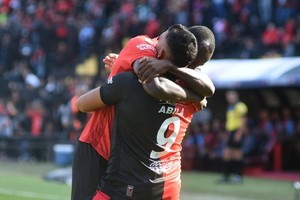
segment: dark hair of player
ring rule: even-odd
[[[172,62],[179,67],[184,67],[190,64],[196,58],[197,52],[197,41],[194,35],[184,26],[180,24],[176,24],[169,27],[167,36],[166,37],[166,41],[169,49],[171,53],[171,62]]]
[[[192,26],[188,28],[189,31],[193,33],[196,38],[198,46],[198,52],[196,58],[192,64],[190,64],[194,66],[190,68],[192,68],[196,67],[205,63],[210,59],[213,54],[215,50],[215,38],[213,33],[208,27],[204,26],[196,25],[197,26]]]

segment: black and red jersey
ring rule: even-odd
[[[115,111],[111,141],[112,149],[107,171],[102,181],[101,187],[103,192],[109,195],[113,200],[118,199],[145,199],[153,200],[158,199],[179,200],[180,185],[181,159],[180,153],[182,140],[193,114],[197,110],[190,104],[172,103],[155,99],[145,92],[134,73],[130,72],[125,72],[115,76],[100,88],[101,97],[104,103],[108,105],[114,105]]]
[[[92,145],[99,154],[104,158],[108,160],[110,152],[110,138],[113,115],[114,111],[114,107],[113,106],[102,109],[100,109],[94,112],[87,123],[79,139],[82,142],[88,143]],[[157,38],[152,39],[145,35],[141,35],[133,38],[129,40],[123,49],[120,53],[118,58],[115,63],[109,76],[109,78],[121,72],[126,71],[133,71],[132,66],[134,61],[145,56],[156,57],[156,48]]]

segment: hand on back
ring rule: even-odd
[[[112,70],[110,69],[112,69],[115,62],[118,57],[118,54],[111,53],[107,55],[103,60],[104,64],[105,64],[105,68],[110,71]]]
[[[145,83],[150,82],[154,78],[159,76],[167,72],[169,69],[171,63],[167,60],[160,60],[150,57],[144,57],[139,60],[139,66],[137,74],[140,80]]]
[[[193,103],[193,104],[197,110],[198,111],[200,111],[204,109],[207,105],[207,100],[205,97],[202,101],[195,103]]]

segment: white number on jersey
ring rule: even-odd
[[[173,117],[166,119],[162,124],[157,134],[157,142],[160,147],[164,149],[164,150],[159,152],[152,150],[152,152],[150,154],[150,158],[155,159],[159,158],[171,152],[172,152],[171,146],[173,145],[179,132],[180,128],[180,118],[176,116],[173,116]],[[165,137],[165,133],[168,129],[171,124],[175,125],[174,126],[174,131],[169,137]]]

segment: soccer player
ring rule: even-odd
[[[110,148],[109,139],[110,141],[111,124],[113,117],[112,113],[114,108],[106,108],[95,112],[93,114],[81,136],[75,152],[73,167],[72,199],[87,199],[92,195],[93,195],[100,179],[106,169],[107,159],[109,158]],[[120,54],[118,61],[116,61],[114,66],[115,70],[111,73],[110,77],[114,75],[118,71],[131,70],[132,63],[138,59],[145,56],[161,58],[166,58],[165,54],[162,49],[162,45],[155,45],[158,43],[155,39],[151,39],[145,36],[139,36],[130,40]],[[212,40],[208,40],[205,44],[213,47],[212,53],[205,60],[201,60],[201,62],[206,61],[211,58],[214,48],[214,39],[212,44],[208,43]],[[213,87],[213,83],[209,82],[210,87]],[[191,77],[195,76],[195,72],[193,72]],[[181,91],[174,89],[175,93]],[[211,33],[210,37],[213,38],[213,34]],[[189,76],[185,73],[183,73],[184,76]],[[174,93],[169,96],[176,96]],[[205,49],[209,48],[206,45]]]
[[[93,90],[80,97],[77,102],[78,109],[84,112],[89,112],[101,108],[114,105],[115,111],[111,139],[111,154],[108,163],[108,167],[102,179],[100,188],[93,200],[98,200],[111,199],[116,200],[120,199],[169,200],[178,200],[180,195],[181,179],[180,181],[181,165],[181,158],[180,154],[182,141],[193,114],[198,110],[190,103],[175,103],[168,101],[156,99],[149,95],[144,89],[142,84],[138,81],[138,77],[132,72],[124,72],[115,76],[104,85]],[[193,100],[197,103],[201,98]]]
[[[144,57],[140,59],[140,65],[137,72],[139,77],[142,82],[147,82],[155,77],[167,72],[171,73],[181,80],[185,80],[185,84],[186,84],[194,89],[197,94],[208,97],[213,95],[214,91],[214,87],[209,78],[206,74],[200,73],[195,73],[194,69],[198,72],[201,72],[201,68],[212,56],[214,52],[215,48],[215,40],[214,35],[208,27],[202,26],[192,26],[187,29],[194,34],[197,40],[198,47],[198,51],[196,59],[186,68],[179,68],[172,63],[168,60],[162,60],[152,57]],[[119,55],[111,53],[103,60],[106,68],[111,70],[116,59]],[[195,85],[195,81],[197,81],[198,85]],[[199,86],[195,88],[194,86]]]

